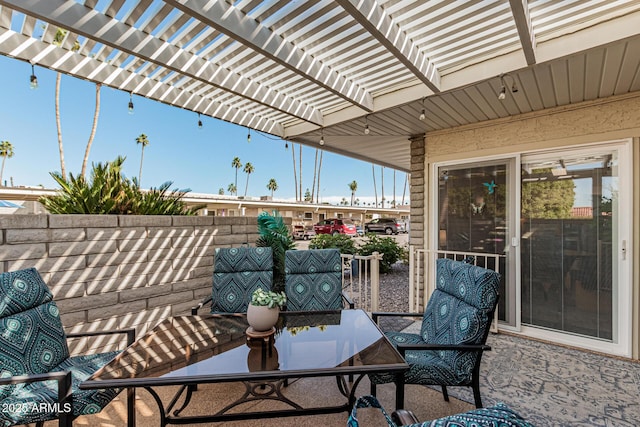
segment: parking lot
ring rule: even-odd
[[[383,233],[374,233],[380,237],[390,237],[395,240],[401,246],[408,245],[408,239],[409,233],[402,233],[395,235],[387,236]],[[308,249],[310,241],[308,240],[296,240],[296,249]],[[359,237],[354,237],[357,247],[364,239],[364,237],[357,236]]]

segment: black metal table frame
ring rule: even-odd
[[[244,373],[195,375],[191,376],[147,378],[130,378],[88,381],[81,383],[80,389],[129,388],[145,388],[151,395],[160,409],[160,426],[225,421],[337,413],[350,411],[356,400],[355,391],[366,374],[395,372],[397,389],[402,391],[404,372],[410,368],[407,363],[396,363],[394,364],[358,366],[342,366],[331,368],[307,369],[284,371],[256,371]],[[281,394],[282,387],[286,386],[289,379],[336,376],[339,391],[347,399],[343,405],[305,408]],[[220,383],[241,382],[246,386],[244,395],[231,404],[226,406],[214,414],[179,416],[189,403],[193,394],[201,384]],[[225,413],[241,404],[259,400],[276,400],[291,406],[291,409],[284,409],[269,411],[257,411]],[[154,387],[181,386],[165,407]],[[185,391],[186,395],[181,406],[174,410]],[[343,377],[349,377],[350,382],[345,381]]]

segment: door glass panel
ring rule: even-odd
[[[616,155],[612,153],[582,155],[568,153],[551,159],[524,161],[522,165],[521,207],[522,223],[521,249],[522,323],[606,340],[613,339],[613,262],[614,250],[613,231],[617,213],[618,176]]]
[[[505,162],[441,167],[438,171],[439,179],[438,250],[494,254],[504,255],[508,246],[508,219],[509,211],[507,207],[508,199],[508,166]],[[505,256],[500,256],[498,270],[501,274],[500,297],[498,308],[499,319],[510,323],[514,322],[512,306],[513,302],[509,303],[512,296],[506,286],[509,271]],[[488,264],[487,268],[495,269],[495,265]],[[493,263],[493,259],[488,259],[488,263]]]

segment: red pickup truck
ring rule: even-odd
[[[351,236],[356,236],[357,233],[355,225],[350,219],[346,219],[330,218],[331,219],[326,219],[318,223],[314,227],[316,234],[330,234],[334,235],[339,234],[343,234]]]

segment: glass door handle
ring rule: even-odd
[[[621,250],[622,260],[625,260],[626,258],[627,249],[626,246],[626,240],[622,240],[621,245]]]

